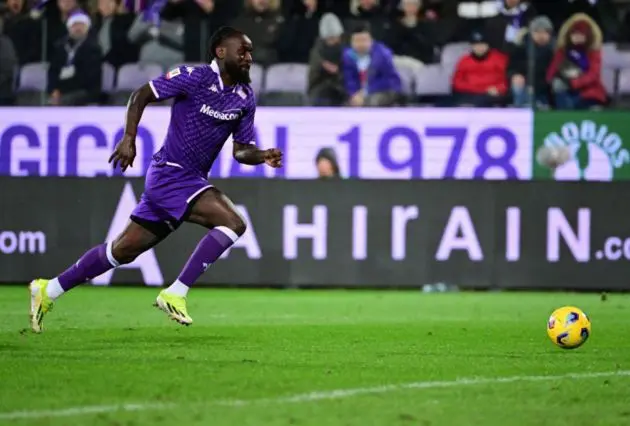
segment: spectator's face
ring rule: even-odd
[[[264,12],[268,10],[269,8],[269,0],[250,0],[252,8],[258,12]]]
[[[99,0],[98,3],[98,10],[101,15],[105,17],[111,16],[115,13],[116,7],[117,6],[115,1],[113,0]]]
[[[371,9],[376,6],[377,0],[360,0],[359,3],[360,7],[365,10],[367,10]]]
[[[543,30],[533,31],[532,36],[533,40],[537,45],[544,46],[549,44],[551,39],[551,34],[547,31]]]
[[[479,57],[483,56],[487,53],[489,49],[489,45],[488,44],[483,42],[478,42],[480,43],[476,43],[472,44],[472,51],[474,55]]]
[[[580,32],[572,32],[570,36],[571,43],[574,45],[582,45],[586,43],[587,39],[586,35],[584,33]]]
[[[506,7],[508,8],[512,8],[518,6],[520,2],[520,0],[505,0]]]
[[[69,32],[70,36],[74,39],[80,39],[84,38],[87,34],[89,29],[87,25],[83,23],[75,23],[69,28]]]
[[[318,1],[316,0],[303,0],[303,3],[307,10],[311,11],[315,11],[317,9],[318,5]]]
[[[320,178],[323,177],[327,178],[336,176],[335,175],[335,173],[333,165],[328,159],[322,158],[317,162],[317,166],[318,174]]]
[[[18,14],[22,10],[24,2],[23,0],[8,0],[7,3],[8,9],[14,14]]]
[[[66,13],[66,14],[70,12],[77,7],[77,3],[76,0],[57,0],[57,3],[59,8],[62,13]]]
[[[420,3],[416,0],[403,0],[402,5],[402,9],[405,16],[417,16],[419,12],[420,7]]]
[[[372,44],[372,39],[371,35],[367,32],[363,32],[359,33],[352,34],[351,40],[351,44],[353,49],[358,53],[362,55],[366,54],[370,51]]]

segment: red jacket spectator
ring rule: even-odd
[[[507,74],[508,56],[495,49],[490,49],[487,54],[481,57],[476,57],[472,54],[466,56],[461,59],[457,65],[453,79],[453,88],[455,92],[473,94],[486,94],[491,87],[495,87],[500,95],[505,95],[507,92]]]
[[[600,28],[588,15],[579,13],[575,15],[564,23],[559,33],[557,49],[547,72],[547,80],[550,84],[554,78],[561,78],[567,82],[573,90],[579,93],[581,98],[605,103],[607,99],[606,91],[601,79],[602,56],[601,58],[602,34]],[[573,32],[582,32],[586,38],[586,42],[583,47],[571,44],[570,37]],[[571,77],[571,68],[575,69],[577,76]]]

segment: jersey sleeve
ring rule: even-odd
[[[200,84],[203,78],[202,70],[189,66],[181,66],[172,69],[168,72],[150,81],[149,84],[156,98],[161,100],[179,96],[185,96],[194,92]]]
[[[246,144],[255,144],[255,139],[254,122],[256,110],[256,106],[255,102],[250,102],[244,114],[240,119],[233,134],[233,140],[239,143]]]

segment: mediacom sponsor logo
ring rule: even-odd
[[[18,231],[0,230],[0,253],[5,254],[41,254],[46,253],[46,234],[40,231]]]

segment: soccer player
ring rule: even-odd
[[[281,167],[282,154],[278,149],[259,150],[254,143],[254,120],[256,105],[249,74],[252,61],[252,42],[245,34],[231,27],[222,27],[211,37],[208,64],[196,67],[181,66],[137,89],[130,97],[127,108],[125,134],[108,161],[115,166],[120,165],[123,172],[133,164],[136,153],[135,139],[143,111],[149,103],[175,98],[164,146],[154,155],[145,179],[145,190],[124,231],[115,240],[93,247],[74,264],[52,280],[36,279],[30,283],[31,302],[30,311],[32,331],[39,332],[43,331],[43,318],[52,308],[55,300],[69,290],[122,264],[130,263],[138,256],[159,243],[184,222],[196,223],[210,230],[199,243],[176,280],[159,294],[154,305],[180,324],[189,325],[194,321],[187,312],[186,301],[188,290],[210,265],[245,232],[246,225],[230,200],[220,191],[208,183],[207,178],[210,168],[229,136],[233,135],[234,144],[233,155],[237,162],[250,165],[265,164],[275,168]]]

